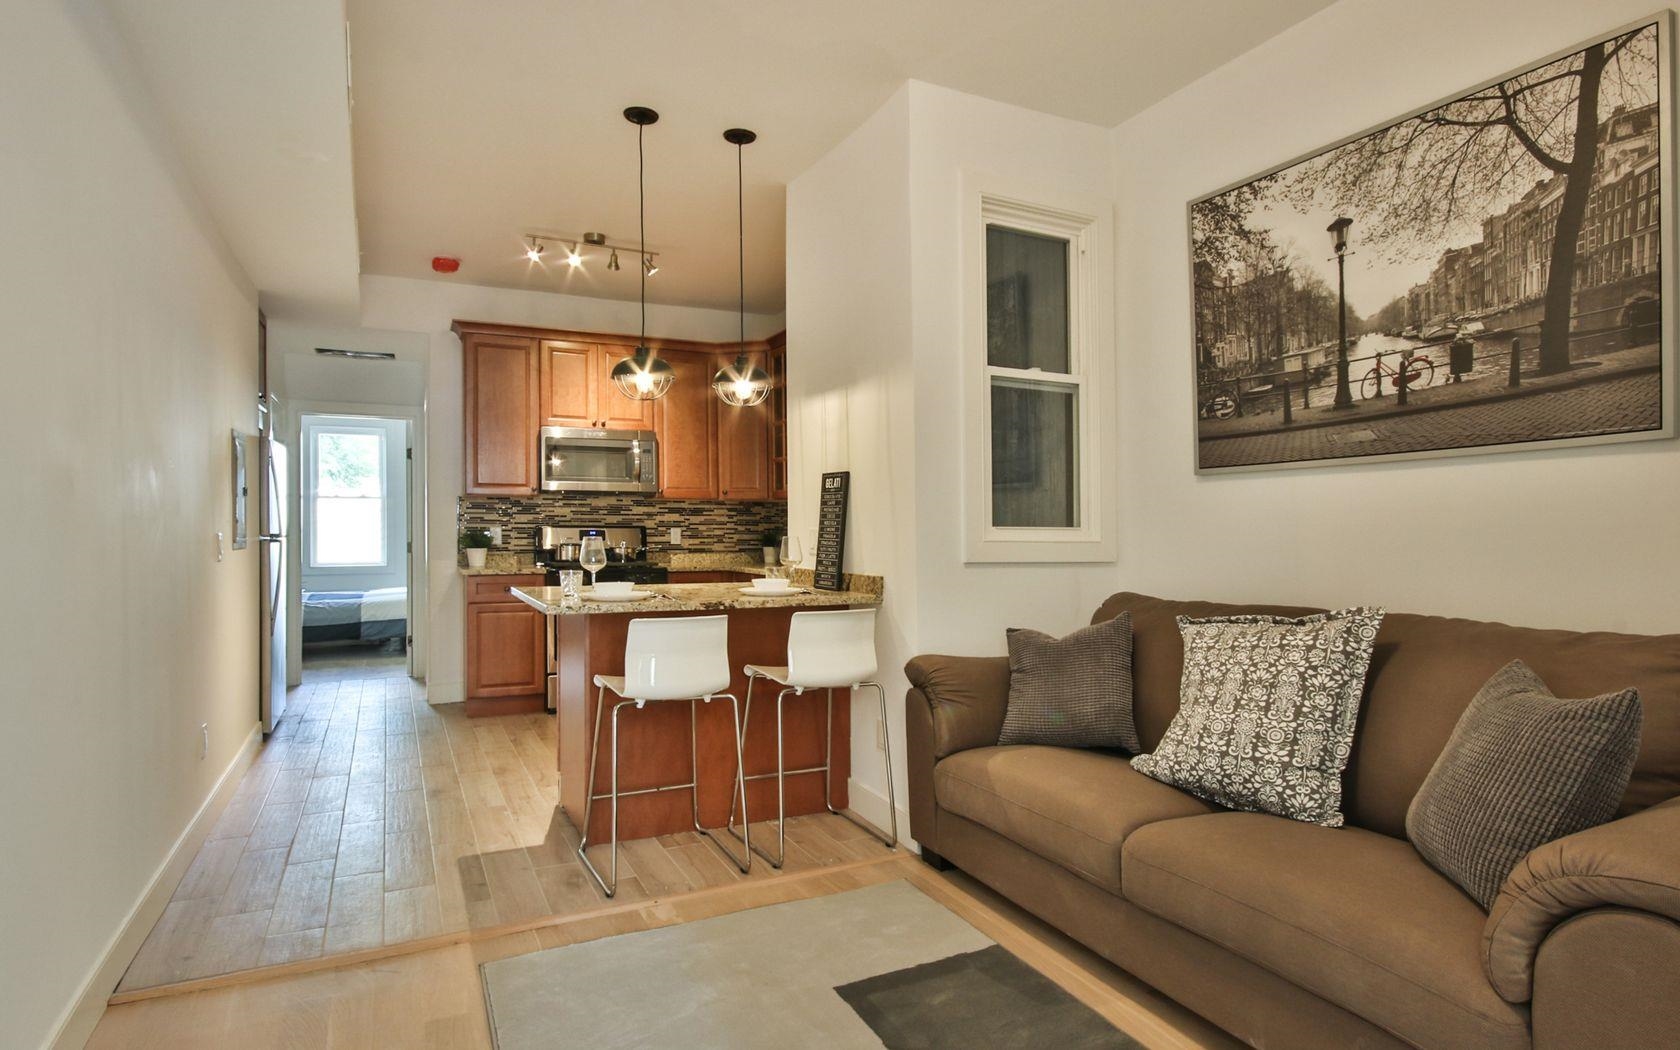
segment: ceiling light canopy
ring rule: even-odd
[[[733,364],[719,370],[713,377],[712,390],[727,405],[739,408],[755,406],[766,400],[771,390],[771,379],[763,368],[751,363],[746,350],[744,295],[744,179],[742,163],[742,148],[756,140],[756,134],[749,129],[733,128],[724,132],[723,138],[737,148],[738,204],[738,251],[740,350]]]

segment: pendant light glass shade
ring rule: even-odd
[[[674,371],[669,363],[652,355],[647,347],[639,345],[630,356],[616,363],[610,373],[614,385],[623,395],[634,400],[657,400],[666,394],[675,378]]]
[[[762,368],[751,363],[747,355],[743,353],[736,358],[733,364],[719,370],[713,378],[712,387],[715,394],[727,405],[734,407],[751,407],[766,401],[771,389],[771,381],[767,372]]]

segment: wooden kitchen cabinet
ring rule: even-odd
[[[494,495],[530,495],[538,486],[538,451],[539,373],[535,339],[463,330],[456,326],[462,337],[464,376],[464,487],[467,494]]]
[[[788,497],[787,404],[785,331],[770,338],[767,356],[767,369],[771,377],[772,389],[766,403],[769,407],[768,431],[770,490],[770,499],[784,500]]]
[[[669,392],[655,403],[655,428],[657,432],[661,496],[674,499],[716,499],[718,494],[717,417],[718,403],[709,386],[716,366],[714,354],[681,350],[664,350],[659,353],[672,367],[675,377]]]
[[[512,586],[542,586],[544,577],[537,575],[467,577],[465,616],[465,688],[466,714],[473,717],[544,710],[546,706],[546,627],[544,616],[508,593]]]
[[[732,500],[766,500],[770,498],[770,472],[769,405],[768,401],[752,407],[736,407],[717,402],[718,493],[721,498]],[[733,353],[717,358],[716,367],[725,367],[734,361]]]
[[[654,429],[654,403],[625,397],[611,380],[611,369],[634,349],[633,345],[549,339],[540,343],[543,426],[574,427],[650,431]]]

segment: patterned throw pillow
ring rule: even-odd
[[[1360,608],[1294,619],[1258,616],[1178,620],[1185,648],[1179,709],[1155,752],[1132,759],[1133,766],[1146,775],[1228,808],[1269,813],[1331,827],[1341,826],[1341,776],[1349,758],[1371,651],[1384,611]]]
[[[1613,817],[1628,786],[1639,747],[1643,708],[1637,690],[1631,688],[1589,699],[1557,699],[1536,674],[1519,660],[1496,672],[1475,696],[1410,806],[1406,818],[1407,835],[1423,858],[1488,910],[1514,867],[1532,850],[1555,839],[1601,824]]]
[[[1132,716],[1132,634],[1130,613],[1123,613],[1113,619],[1082,628],[1059,640],[1033,630],[1014,628],[1007,631],[1010,665],[1010,685],[1007,708],[998,744],[1042,744],[1071,747],[1117,747],[1134,754],[1141,750]]]

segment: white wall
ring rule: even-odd
[[[449,329],[456,319],[599,332],[636,332],[641,325],[638,303],[468,285],[450,282],[364,275],[361,282],[363,327],[421,335],[425,338],[426,382],[423,439],[428,450],[426,463],[425,564],[417,567],[416,578],[425,575],[428,634],[423,653],[430,702],[455,702],[463,699],[464,593],[457,570],[456,502],[463,490],[462,371],[460,341]],[[739,338],[739,315],[728,311],[649,304],[647,333],[653,337],[724,341]],[[764,338],[785,327],[781,315],[747,315],[748,339]]]
[[[7,728],[0,738],[0,944],[0,1043],[37,1046],[52,1038],[169,853],[257,724],[257,545],[217,560],[215,532],[232,532],[232,430],[255,431],[257,295],[207,220],[141,86],[97,4],[40,2],[9,6],[0,45],[0,141],[5,141],[5,207],[0,208],[0,317],[6,378],[0,385],[0,534],[6,581],[0,589],[0,704]],[[209,754],[200,757],[200,722],[209,724]]]
[[[1120,586],[1172,596],[1341,606],[1359,603],[1544,626],[1673,632],[1680,624],[1680,447],[1674,441],[1434,460],[1203,477],[1194,476],[1186,201],[1651,13],[1640,0],[1501,0],[1490,2],[1343,0],[1120,126],[1113,136],[1120,210],[1119,343],[1123,376],[1122,440],[1114,461],[1125,498]],[[1350,59],[1331,66],[1327,54]]]
[[[823,470],[850,469],[852,487],[846,569],[886,577],[886,595],[877,642],[893,735],[903,741],[904,662],[922,652],[1003,653],[1006,628],[1020,624],[1060,633],[1080,625],[1113,584],[1113,565],[965,565],[962,530],[963,404],[961,223],[964,172],[988,175],[1050,200],[1073,198],[1107,202],[1113,186],[1108,131],[914,81],[907,84],[866,123],[789,185],[788,345],[790,397],[790,526],[814,547],[818,478]],[[874,710],[853,707],[854,803],[877,815],[885,786],[875,745]],[[906,800],[902,761],[896,772],[901,809]]]

